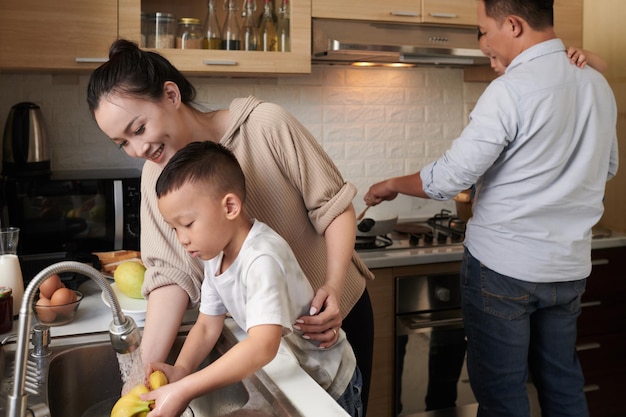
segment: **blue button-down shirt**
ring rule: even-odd
[[[477,191],[473,217],[468,224],[465,244],[473,255],[489,268],[507,276],[531,282],[556,282],[586,278],[590,272],[591,228],[602,216],[605,184],[617,171],[618,161],[616,129],[617,110],[613,93],[604,77],[589,67],[580,70],[567,59],[562,40],[552,39],[529,48],[515,58],[502,76],[491,82],[472,111],[469,124],[444,155],[421,171],[424,190],[433,199],[448,199],[475,183]]]

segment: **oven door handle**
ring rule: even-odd
[[[461,316],[455,317],[434,319],[428,319],[419,315],[408,316],[398,317],[397,320],[396,331],[397,335],[404,335],[412,333],[419,333],[428,331],[434,328],[440,329],[445,327],[454,328],[463,328],[463,320]]]

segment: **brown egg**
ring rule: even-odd
[[[50,300],[51,305],[55,311],[57,315],[62,315],[67,316],[71,314],[75,306],[73,305],[66,305],[72,303],[76,301],[77,297],[75,292],[67,288],[63,287],[64,288],[58,288],[53,294]]]
[[[40,321],[45,323],[49,323],[55,320],[56,316],[56,312],[54,308],[51,308],[51,303],[49,299],[44,297],[40,296],[39,300],[37,301],[35,309],[36,309],[37,315]]]
[[[40,285],[39,289],[42,296],[50,300],[51,300],[53,295],[57,289],[65,287],[61,280],[59,275],[55,274],[48,278]]]

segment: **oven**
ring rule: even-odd
[[[456,417],[476,415],[477,405],[470,386],[466,365],[466,343],[461,310],[461,296],[459,271],[460,265],[458,261],[449,263],[429,265],[423,268],[425,273],[395,277],[395,373],[395,416],[400,417],[416,417],[437,416]]]

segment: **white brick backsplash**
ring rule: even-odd
[[[310,75],[276,78],[219,78],[189,77],[197,90],[197,100],[202,108],[215,109],[227,107],[233,98],[251,95],[285,106],[307,127],[336,163],[346,179],[354,183],[360,189],[354,201],[358,211],[363,208],[362,197],[371,184],[388,177],[413,173],[442,154],[467,123],[468,114],[486,85],[479,83],[463,83],[463,70],[442,68],[391,69],[314,65]],[[53,169],[117,168],[140,167],[143,161],[130,158],[113,144],[98,128],[88,111],[85,92],[89,76],[73,74],[0,74],[0,122],[4,123],[12,105],[21,101],[33,101],[41,106],[50,131],[51,164]],[[403,218],[428,217],[443,208],[454,210],[453,202],[435,202],[401,196],[392,202],[385,202]]]

